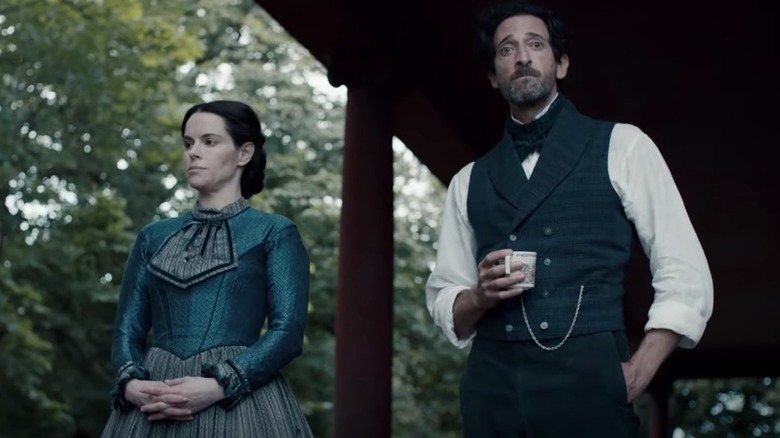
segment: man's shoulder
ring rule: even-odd
[[[449,186],[457,186],[465,184],[469,184],[468,183],[470,179],[472,170],[474,166],[477,161],[481,160],[481,158],[474,161],[468,162],[459,169],[453,176],[450,182]]]
[[[585,114],[580,113],[580,115],[603,127],[603,129],[608,129],[611,133],[611,137],[614,141],[615,139],[624,140],[635,139],[642,136],[648,136],[645,132],[636,125],[630,122],[613,119],[593,117]]]
[[[471,161],[462,166],[458,171],[453,178],[454,179],[457,177],[467,177],[471,172],[471,170],[476,162],[477,161]]]
[[[649,139],[648,135],[636,125],[624,122],[615,122],[612,131],[611,137],[613,141],[618,141],[622,143],[628,142],[633,144],[639,137],[646,137]]]
[[[636,135],[645,134],[637,125],[631,123],[625,122],[614,122],[614,129],[622,132],[627,134]]]

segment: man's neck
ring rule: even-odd
[[[559,93],[555,92],[543,102],[527,106],[521,106],[510,104],[510,112],[514,121],[524,124],[530,123],[542,116],[548,111],[553,101],[557,98],[558,94]]]

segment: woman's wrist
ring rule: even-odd
[[[208,379],[213,382],[214,388],[212,392],[214,399],[214,403],[217,403],[223,400],[227,397],[225,393],[225,388],[221,385],[217,379],[213,377],[209,377]]]
[[[139,379],[135,379],[128,380],[124,387],[124,399],[133,404],[137,405],[134,395],[136,391],[136,386],[140,381]]]

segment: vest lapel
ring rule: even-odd
[[[521,205],[523,188],[528,181],[520,160],[515,149],[509,132],[505,129],[504,134],[497,146],[491,153],[494,156],[488,160],[489,170],[489,176],[492,183],[499,195],[509,202],[515,209]],[[506,123],[514,123],[509,117]]]
[[[507,233],[514,231],[550,194],[572,171],[592,140],[594,132],[594,125],[590,119],[578,113],[572,103],[567,101],[545,141],[542,151],[530,179],[526,178],[522,165],[515,151],[509,134],[505,131],[504,135],[494,151],[494,155],[489,162],[489,173],[491,181],[497,192],[516,209]]]

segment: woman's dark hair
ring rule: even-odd
[[[181,133],[184,137],[186,123],[194,113],[210,113],[220,116],[224,121],[227,132],[237,148],[250,141],[255,147],[254,153],[250,161],[245,167],[242,174],[240,183],[242,196],[247,199],[263,190],[266,162],[266,156],[263,146],[265,142],[265,137],[262,133],[261,122],[256,112],[248,105],[238,101],[224,100],[218,100],[194,105],[186,113],[181,124]]]
[[[511,17],[521,15],[530,15],[541,19],[546,25],[550,38],[550,44],[556,61],[559,62],[564,54],[568,54],[568,35],[561,19],[551,10],[522,1],[516,0],[510,0],[492,4],[481,12],[479,19],[479,31],[478,35],[479,53],[484,63],[485,68],[491,73],[495,73],[495,43],[494,39],[496,30],[503,21]]]

